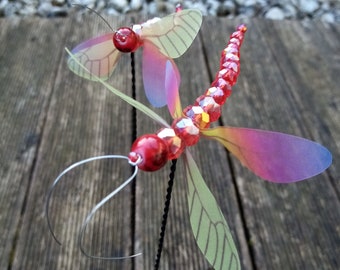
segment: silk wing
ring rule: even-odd
[[[279,183],[287,183],[299,181],[312,177],[322,172],[328,168],[332,162],[332,155],[325,147],[315,142],[295,136],[276,132],[261,130],[244,128],[218,127],[213,129],[202,130],[202,134],[210,138],[213,138],[220,142],[232,153],[248,168],[257,175],[266,180]]]
[[[72,53],[79,63],[81,63],[87,70],[80,68],[79,64],[74,61],[74,58],[68,58],[68,67],[77,75],[90,80],[96,80],[95,76],[96,76],[103,80],[107,80],[112,73],[121,54],[115,47],[113,43],[113,37],[114,33],[110,33],[108,34],[93,38],[82,43],[75,47],[72,51]]]
[[[232,236],[226,221],[214,197],[207,186],[196,164],[188,150],[186,150],[185,155],[186,173],[188,184],[188,202],[190,221],[195,239],[201,251],[212,266],[217,270],[240,270],[241,268],[237,250],[232,238]]]
[[[142,40],[147,40],[154,44],[163,55],[172,58],[176,58],[182,55],[189,48],[197,34],[202,23],[202,15],[199,10],[190,9],[171,14],[161,19],[156,18],[148,21],[142,24],[141,35]]]

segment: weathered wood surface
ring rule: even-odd
[[[99,212],[86,233],[85,246],[95,254],[110,255],[128,254],[132,249],[145,253],[140,258],[122,261],[101,261],[89,259],[82,255],[77,246],[78,231],[84,218],[97,201],[116,187],[129,173],[129,168],[120,161],[97,162],[78,169],[66,176],[55,191],[51,205],[51,218],[57,236],[63,245],[56,244],[48,232],[44,210],[44,205],[48,188],[58,173],[75,161],[100,154],[128,154],[132,141],[132,109],[98,84],[81,79],[70,72],[66,67],[64,46],[72,47],[85,39],[107,31],[105,24],[95,16],[77,18],[55,19],[0,20],[0,112],[1,118],[0,255],[0,269],[152,269],[157,243],[170,165],[157,173],[140,173],[136,182],[136,205],[132,205],[130,188],[126,189]],[[232,231],[244,269],[340,269],[340,184],[340,150],[340,101],[338,92],[340,83],[340,26],[314,23],[251,20],[246,22],[249,28],[242,50],[242,62],[240,79],[224,109],[221,124],[275,130],[298,135],[320,142],[333,152],[334,163],[328,171],[310,180],[290,185],[278,185],[264,182],[245,169],[216,142],[203,140],[191,150],[209,186],[220,204]],[[218,58],[227,38],[239,21],[205,17],[200,34],[188,52],[177,61],[182,76],[181,95],[183,106],[192,103],[208,86],[218,66]],[[208,265],[195,244],[188,221],[183,164],[179,159],[160,269],[209,269]],[[129,94],[131,88],[129,56],[123,55],[110,83]],[[138,135],[154,132],[160,127],[138,112],[136,126]],[[136,53],[137,99],[145,103],[141,81],[141,51]],[[123,18],[108,18],[113,26],[129,24],[143,19],[128,16]],[[160,114],[170,121],[166,109],[156,109]]]

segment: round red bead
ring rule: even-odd
[[[137,165],[141,170],[148,171],[155,171],[159,169],[165,165],[168,159],[168,146],[166,142],[154,134],[149,134],[139,137],[133,144],[129,155],[129,159],[133,162],[137,162],[135,161],[139,158],[135,158],[139,156],[141,157],[141,162]]]
[[[113,41],[114,45],[119,51],[127,53],[128,52],[133,52],[139,47],[140,43],[139,37],[138,36],[131,28],[127,27],[123,27],[119,29],[114,33],[113,37]]]

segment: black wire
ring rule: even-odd
[[[136,181],[132,181],[131,192],[131,244],[132,242],[131,249],[131,254],[134,254],[135,250],[135,244],[134,246],[135,238],[135,223],[136,217],[135,219],[136,211]],[[133,51],[130,55],[131,61],[131,84],[132,82],[131,88],[132,92],[131,95],[133,99],[136,99],[136,86],[135,65],[135,59]],[[132,137],[132,143],[136,140],[137,134],[137,115],[136,108],[132,106],[132,119],[131,123]],[[132,268],[130,269],[134,269],[134,260],[132,260]],[[132,171],[134,170],[132,167]]]
[[[175,174],[176,168],[177,159],[173,159],[175,160],[172,160],[172,164],[170,170],[168,185],[164,208],[163,213],[159,239],[158,243],[158,247],[157,254],[155,260],[154,269],[157,270],[159,269],[160,260],[163,247],[163,245],[165,234],[166,224],[170,206],[172,190],[173,188]]]

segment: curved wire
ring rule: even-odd
[[[124,159],[128,160],[129,164],[130,164],[136,168],[133,174],[120,186],[106,197],[92,210],[90,214],[90,218],[94,215],[93,210],[99,208],[109,199],[108,197],[112,198],[116,194],[130,182],[134,179],[138,171],[137,165],[141,162],[141,157],[139,156],[136,162],[132,162],[128,157],[119,155],[105,155],[101,156],[98,156],[85,159],[75,163],[66,168],[64,171],[59,174],[50,187],[47,196],[45,207],[45,211],[47,219],[48,227],[55,241],[61,246],[61,243],[56,236],[53,230],[50,219],[49,212],[49,206],[51,197],[54,189],[63,176],[70,171],[75,168],[79,166],[93,161],[105,159]],[[87,217],[82,227],[86,226],[89,221]],[[87,255],[83,250],[81,246],[80,247],[84,254]],[[84,229],[81,230],[84,231]]]
[[[112,32],[116,32],[111,26],[108,22],[100,13],[93,9],[87,6],[86,5],[73,3],[73,4],[70,5],[77,6],[88,9],[89,10],[92,12],[93,12],[101,18],[112,31]]]
[[[100,201],[91,211],[86,218],[80,230],[78,240],[78,245],[82,253],[86,256],[93,259],[111,260],[126,259],[135,257],[140,255],[143,253],[139,253],[127,256],[115,257],[108,257],[96,256],[88,254],[84,249],[82,243],[83,236],[85,232],[86,228],[88,224],[91,220],[93,216],[99,208],[101,208],[104,204],[118,193],[134,179],[138,171],[138,166],[135,166],[141,162],[141,157],[139,156],[137,161],[133,163],[129,160],[129,163],[135,167],[134,173],[122,184],[117,188]]]

